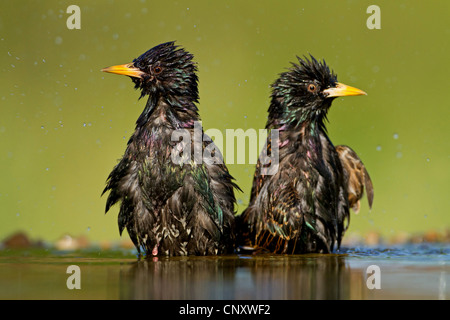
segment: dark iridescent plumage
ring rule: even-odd
[[[339,247],[349,222],[349,207],[355,205],[354,199],[349,199],[349,190],[362,180],[366,179],[366,189],[370,180],[366,171],[356,154],[352,158],[348,152],[341,152],[343,161],[327,135],[324,123],[333,99],[338,96],[366,94],[360,90],[338,83],[336,75],[330,71],[325,62],[319,62],[311,56],[311,59],[301,59],[286,72],[282,73],[272,86],[271,101],[266,129],[279,131],[279,141],[267,141],[267,154],[272,153],[272,143],[277,143],[279,148],[279,170],[273,175],[266,175],[261,171],[265,166],[258,161],[256,168],[249,206],[237,219],[240,232],[238,241],[241,246],[281,253],[332,252],[335,246]],[[352,165],[357,159],[364,170],[353,173]],[[362,188],[356,194],[357,202],[362,196]],[[373,197],[373,190],[370,182],[370,205]]]
[[[123,157],[110,174],[104,192],[109,191],[106,207],[106,213],[116,202],[121,202],[118,220],[120,233],[126,228],[138,251],[142,249],[149,255],[206,255],[233,252],[235,242],[234,225],[235,185],[225,165],[219,163],[220,154],[214,154],[216,164],[207,162],[195,163],[193,154],[189,163],[179,164],[172,162],[172,149],[178,145],[178,141],[172,141],[172,133],[176,130],[187,130],[194,139],[194,121],[200,121],[196,105],[198,98],[198,83],[193,55],[169,42],[152,48],[129,64],[107,68],[103,71],[131,76],[136,88],[141,90],[141,97],[149,95],[145,108],[136,123],[136,130],[130,138]],[[203,142],[203,149],[213,142]],[[191,155],[195,149],[192,143]]]

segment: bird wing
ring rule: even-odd
[[[237,217],[238,226],[241,233],[241,239],[240,244],[245,248],[250,247],[257,250],[262,248],[274,253],[285,253],[306,252],[306,248],[300,247],[299,243],[309,245],[308,242],[317,237],[323,241],[324,237],[321,229],[313,215],[314,201],[311,195],[307,196],[302,199],[298,190],[299,186],[294,185],[294,181],[287,178],[279,177],[272,181],[265,183],[254,204],[246,209],[241,216]]]
[[[349,206],[358,214],[360,207],[360,200],[364,193],[364,187],[366,190],[369,206],[371,209],[374,195],[373,185],[371,179],[367,170],[363,163],[354,150],[347,146],[343,145],[337,145],[336,149],[343,167],[345,175],[348,195]]]
[[[259,236],[257,236],[257,245],[264,247],[268,247],[268,245],[261,242],[276,241],[275,243],[269,245],[274,247],[274,252],[286,252],[289,241],[292,240],[297,239],[302,229],[304,218],[300,208],[300,201],[298,193],[290,182],[288,185],[283,183],[277,186],[277,190],[269,195],[268,205],[265,209],[265,214],[266,218],[264,232]],[[264,234],[268,232],[271,234]]]
[[[163,237],[163,241],[172,241],[162,246],[173,248],[185,254],[212,254],[232,252],[235,243],[234,218],[234,208],[235,200],[233,188],[240,189],[234,182],[225,165],[217,157],[220,155],[211,155],[215,163],[204,162],[200,164],[191,163],[188,167],[183,185],[168,201],[165,209],[169,214],[170,223],[161,223],[161,225],[174,225],[182,238],[188,240],[176,242],[168,237]],[[208,141],[203,144],[209,145]]]
[[[260,224],[262,220],[262,213],[259,209],[260,204],[254,205],[258,198],[259,194],[265,183],[267,176],[263,174],[264,166],[261,162],[261,158],[259,158],[257,162],[253,177],[253,182],[248,206],[241,214],[236,216],[236,229],[238,230],[237,237],[237,242],[240,247],[246,247],[251,248],[255,246],[254,241],[257,230],[262,230],[263,226]],[[267,151],[267,155],[271,153],[271,141],[269,138],[264,147]],[[266,166],[271,164],[269,162]]]

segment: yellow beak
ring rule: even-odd
[[[129,64],[118,65],[105,68],[100,71],[111,73],[130,76],[131,77],[142,78],[142,76],[146,73],[140,70],[140,69],[133,66],[133,63],[127,63]]]
[[[367,95],[367,93],[361,90],[338,82],[336,86],[337,87],[330,88],[323,91],[323,92],[327,94],[327,97],[351,96],[362,95]]]

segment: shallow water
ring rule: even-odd
[[[450,247],[445,244],[422,244],[391,247],[366,247],[344,248],[339,254],[323,255],[233,255],[214,257],[161,257],[137,260],[134,251],[119,250],[103,251],[99,249],[92,249],[81,252],[61,252],[49,250],[24,250],[18,251],[4,250],[0,252],[0,299],[204,299],[208,300],[231,299],[373,299],[450,299]],[[77,265],[80,269],[80,289],[68,289],[67,280],[72,274],[66,272],[69,265]],[[366,269],[372,265],[379,266],[380,289],[368,289],[367,278],[373,274]]]

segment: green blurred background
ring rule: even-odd
[[[194,54],[199,66],[200,90],[200,111],[204,128],[233,129],[264,128],[270,93],[269,85],[299,56],[310,53],[326,62],[337,72],[339,81],[367,91],[369,96],[341,98],[335,101],[329,115],[329,136],[335,144],[348,144],[361,156],[371,175],[375,189],[374,207],[370,212],[365,198],[359,215],[352,215],[349,232],[362,235],[375,231],[385,237],[431,230],[444,230],[450,227],[449,208],[449,104],[447,95],[449,84],[449,1],[175,1],[37,1],[24,0],[0,2],[0,169],[0,240],[19,229],[33,237],[52,242],[67,233],[97,241],[118,241],[117,207],[104,216],[105,197],[100,197],[108,174],[121,156],[144,104],[128,78],[102,73],[100,69],[110,65],[126,63],[157,44],[173,40]],[[248,202],[254,166],[233,164],[228,167],[244,192],[237,194],[240,214]],[[381,30],[368,30],[366,8],[373,3],[381,7]],[[66,7],[76,3],[81,9],[81,30],[68,30]]]

